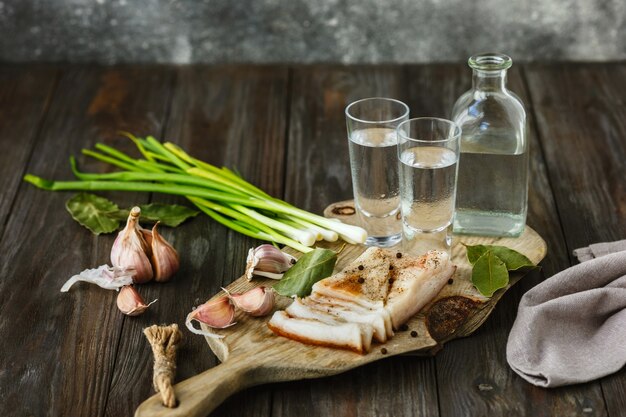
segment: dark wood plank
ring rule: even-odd
[[[402,67],[308,67],[295,69],[292,89],[286,193],[286,200],[313,212],[320,212],[331,202],[351,198],[352,194],[344,112],[345,106],[356,99],[375,96],[395,97],[403,101],[406,97],[406,81]],[[384,416],[438,416],[436,386],[433,360],[429,358],[403,357],[379,362],[330,378],[281,384],[275,390],[272,411],[272,416],[331,416],[335,415]]]
[[[0,68],[0,149],[4,150],[0,154],[0,236],[2,236],[5,224],[21,180],[22,174],[34,145],[35,138],[43,118],[58,75],[58,69],[53,67],[37,67],[30,65],[5,65]]]
[[[283,188],[288,72],[286,67],[196,67],[179,69],[172,103],[171,113],[163,137],[180,145],[197,157],[219,166],[237,167],[243,176],[276,196],[282,196]],[[143,328],[155,323],[177,323],[183,330],[185,340],[178,358],[177,380],[186,379],[218,364],[203,337],[191,334],[184,327],[184,319],[193,306],[199,305],[242,274],[248,249],[258,243],[225,228],[202,215],[192,221],[174,230],[163,229],[164,236],[178,249],[181,256],[181,269],[171,282],[164,284],[149,284],[140,288],[146,299],[159,299],[149,313],[125,320],[106,414],[112,416],[131,415],[136,407],[152,394],[151,379],[151,352],[142,332]],[[269,416],[272,386],[261,386],[235,395],[211,415],[217,416]],[[189,204],[185,200],[156,195],[153,201]]]
[[[45,192],[26,184],[21,184],[14,208],[7,225],[5,236],[0,245],[0,332],[3,336],[0,342],[0,384],[3,400],[0,404],[0,415],[36,415],[99,416],[104,412],[123,317],[115,305],[115,293],[92,286],[78,284],[68,295],[58,291],[65,280],[83,269],[107,263],[114,235],[95,237],[73,221],[65,211],[64,203],[70,194]],[[131,129],[141,134],[158,130],[169,96],[168,71],[146,68],[111,68],[73,67],[62,74],[27,170],[32,173],[50,178],[71,178],[67,156],[79,154],[81,148],[91,146],[96,140],[125,147],[128,140],[119,143],[117,131]],[[108,194],[123,206],[136,201],[137,195]],[[85,169],[103,169],[99,163],[88,163],[81,157]]]
[[[438,416],[434,367],[429,358],[403,356],[380,361],[357,368],[344,374],[322,379],[279,384],[275,392],[272,416],[378,416],[382,417],[409,416]]]
[[[14,132],[28,132],[0,156],[2,161],[28,161],[34,137],[38,137],[27,170],[46,177],[71,178],[66,157],[99,140],[116,146],[131,147],[115,133],[119,130],[166,136],[212,163],[236,166],[245,176],[273,193],[309,210],[320,211],[329,202],[351,196],[343,107],[349,101],[374,94],[404,98],[414,115],[446,115],[453,101],[468,86],[469,69],[459,65],[412,67],[405,76],[400,68],[297,68],[288,102],[288,72],[283,68],[180,68],[171,118],[164,130],[173,74],[165,68],[73,68],[62,75],[39,135],[35,132],[54,78],[18,74],[16,83],[6,82],[0,69],[0,109],[8,105],[9,122],[24,129],[13,129],[0,114],[0,141]],[[2,195],[0,218],[6,217],[5,239],[0,244],[0,352],[0,415],[83,415],[116,415],[128,415],[150,392],[150,352],[140,329],[156,322],[182,322],[187,312],[241,273],[246,250],[255,243],[203,218],[164,233],[187,259],[175,282],[151,285],[139,288],[146,298],[160,297],[153,309],[138,318],[123,318],[115,308],[114,293],[80,284],[67,295],[57,290],[72,273],[107,262],[113,236],[93,237],[68,217],[63,206],[68,194],[46,193],[20,183],[19,177],[2,178],[17,196],[12,204]],[[545,391],[522,381],[505,365],[504,348],[521,294],[544,278],[538,273],[523,279],[517,289],[507,294],[482,330],[472,337],[449,344],[434,360],[417,358],[394,358],[331,378],[254,388],[231,398],[215,415],[358,415],[438,415],[437,394],[442,415],[620,415],[626,407],[626,370],[601,380],[606,406],[598,383]],[[596,241],[620,239],[626,234],[624,184],[626,134],[624,100],[626,64],[529,67],[527,79],[532,101],[517,70],[511,73],[511,86],[535,112],[540,138],[531,129],[532,171],[529,222],[549,242],[550,254],[542,264],[547,277],[571,264],[570,250]],[[179,355],[179,380],[216,364],[204,340],[185,331],[186,343]],[[290,138],[286,184],[283,188],[286,112],[291,111]],[[147,200],[147,195],[109,193],[122,206]],[[23,107],[11,114],[10,97],[24,96]],[[103,171],[104,165],[81,159],[83,167]],[[183,201],[156,195],[154,201]],[[12,214],[1,213],[13,204]]]
[[[483,327],[470,337],[449,342],[436,357],[440,409],[442,416],[477,415],[551,415],[568,416],[581,415],[583,408],[593,408],[595,415],[603,415],[603,400],[598,384],[548,391],[530,385],[513,373],[506,362],[505,349],[509,331],[515,318],[518,303],[522,294],[543,279],[542,274],[534,273],[527,276],[503,297]],[[519,70],[515,66],[509,73],[509,88],[519,94],[529,109],[530,127],[528,136],[531,149],[531,175],[528,223],[544,237],[548,244],[548,255],[542,263],[545,274],[550,275],[568,265],[568,257],[543,159],[534,127],[533,114]],[[430,65],[411,67],[409,71],[411,97],[408,102],[413,114],[449,117],[454,101],[471,86],[471,71],[466,65]]]
[[[623,98],[626,87],[626,63],[615,64],[577,65],[533,65],[528,68],[527,76],[533,104],[537,112],[537,122],[547,163],[548,172],[552,182],[567,244],[570,250],[596,242],[623,239],[626,235],[626,165],[624,161],[626,154],[626,103]],[[609,416],[622,416],[626,407],[626,368],[601,381]]]

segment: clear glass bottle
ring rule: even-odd
[[[511,57],[501,54],[490,53],[472,56],[468,62],[473,71],[473,88],[462,95],[454,105],[451,118],[462,128],[454,233],[496,236],[520,236],[525,226],[527,210],[529,153],[526,132],[526,113],[522,102],[517,96],[506,88],[506,74],[512,63]]]

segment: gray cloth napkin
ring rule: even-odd
[[[621,251],[626,251],[626,240],[619,240],[621,241],[609,242],[604,242],[600,243],[592,244],[588,247],[577,249],[572,252],[577,257],[580,262],[583,262]]]
[[[573,252],[582,262],[555,275],[530,290],[522,297],[515,322],[510,333],[507,345],[507,361],[514,371],[534,385],[545,387],[554,387],[590,381],[618,371],[626,364],[626,240],[622,241],[597,244]]]

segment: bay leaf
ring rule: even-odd
[[[488,251],[487,246],[485,245],[464,245],[466,249],[467,257],[471,265],[474,265],[477,260]]]
[[[139,205],[141,212],[140,221],[153,223],[160,221],[163,226],[176,227],[188,219],[199,214],[200,212],[185,206],[172,204],[152,203],[151,204]],[[117,212],[111,215],[120,220],[126,220],[130,210],[120,210]]]
[[[112,233],[120,227],[120,220],[110,217],[108,214],[119,210],[118,206],[109,200],[90,193],[78,193],[66,202],[66,208],[73,218],[80,224],[88,229],[93,233],[97,235],[104,233]]]
[[[532,268],[536,266],[524,255],[514,250],[507,247],[494,245],[465,245],[467,252],[467,256],[470,264],[474,265],[477,260],[487,252],[490,251],[501,260],[505,263],[508,271],[514,271],[526,268]]]
[[[334,251],[326,249],[317,248],[303,255],[302,255],[295,265],[288,270],[280,281],[273,286],[274,290],[279,294],[285,296],[294,296],[303,297],[311,294],[312,286],[318,281],[331,275],[337,260],[337,255]]]
[[[493,251],[488,251],[477,259],[474,265],[471,278],[472,282],[481,294],[487,297],[491,297],[499,289],[506,287],[509,282],[509,275],[505,263],[495,255]]]

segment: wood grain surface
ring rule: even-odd
[[[2,297],[0,304],[0,349],[3,353],[0,380],[4,400],[0,404],[0,415],[101,415],[106,405],[123,318],[115,308],[115,293],[92,286],[78,285],[65,295],[59,292],[61,285],[74,274],[84,269],[107,263],[114,236],[95,237],[68,217],[64,204],[69,195],[65,193],[42,193],[22,182],[4,233],[12,238],[1,241],[0,290]],[[84,67],[65,71],[59,81],[26,171],[53,178],[70,178],[68,155],[79,155],[81,148],[90,146],[98,140],[124,147],[126,142],[119,141],[118,129],[134,129],[145,134],[159,127],[146,115],[163,113],[163,98],[158,87],[164,82],[161,71],[134,69],[97,69]],[[117,193],[107,195],[123,206],[147,200],[146,196]],[[81,157],[79,161],[85,169],[103,170],[101,163],[92,163]]]
[[[168,138],[211,162],[238,168],[251,181],[305,209],[320,213],[329,202],[351,198],[343,107],[352,100],[369,96],[392,96],[408,103],[412,116],[447,116],[453,102],[470,84],[470,69],[464,64],[357,66],[205,66],[183,67],[143,66],[98,67],[79,65],[0,65],[0,230],[0,415],[5,416],[118,416],[131,415],[140,402],[152,394],[149,348],[139,330],[153,323],[176,322],[182,326],[186,312],[243,272],[235,261],[256,243],[200,216],[177,229],[162,231],[186,256],[181,272],[170,284],[141,286],[142,295],[160,299],[143,317],[125,318],[116,310],[113,293],[81,284],[62,295],[58,288],[72,273],[107,262],[113,235],[95,238],[68,217],[63,204],[71,193],[45,193],[20,182],[24,172],[62,179],[71,179],[67,158],[98,141],[125,147],[130,145],[116,133],[122,130]],[[505,294],[483,326],[472,337],[451,341],[436,357],[392,357],[328,378],[260,386],[237,393],[211,414],[222,416],[430,416],[622,416],[626,407],[626,369],[593,383],[548,390],[531,386],[512,372],[505,361],[505,345],[521,294],[545,278],[575,263],[570,251],[594,242],[626,238],[626,190],[624,185],[626,152],[626,63],[588,64],[538,64],[516,65],[509,72],[509,85],[525,102],[530,119],[531,175],[528,222],[549,244],[542,272],[530,274]],[[187,334],[179,357],[177,381],[186,379],[218,364],[202,338]],[[108,193],[120,206],[151,201],[185,201],[160,195]],[[102,171],[106,166],[81,157],[78,162],[87,170]]]
[[[545,158],[551,163],[545,165],[553,188],[566,245],[569,251],[600,241],[611,241],[626,238],[626,149],[626,101],[623,93],[626,89],[626,65],[620,64],[602,65],[556,65],[532,67],[527,70],[528,85],[537,117],[537,125]],[[587,398],[581,403],[590,415],[624,415],[626,408],[626,368],[600,381],[605,404]]]
[[[2,236],[8,215],[20,184],[22,175],[27,163],[40,127],[47,109],[50,98],[54,90],[58,74],[57,69],[52,67],[10,66],[0,67],[0,149],[4,150],[0,154],[0,236]]]

